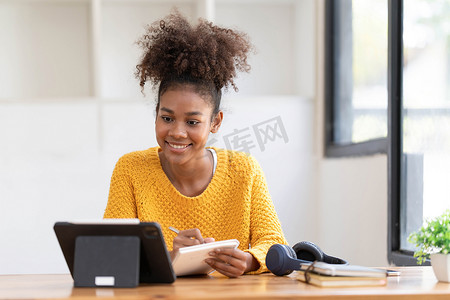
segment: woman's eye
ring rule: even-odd
[[[195,120],[191,120],[187,122],[189,125],[196,125],[200,122]]]
[[[171,118],[166,116],[164,116],[160,117],[164,120],[163,121],[167,122],[171,122],[172,119]]]

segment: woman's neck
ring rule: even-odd
[[[170,181],[180,193],[186,196],[192,197],[200,195],[207,187],[213,175],[213,163],[214,165],[212,154],[206,148],[203,156],[184,164],[175,164],[171,163],[164,157],[163,153],[160,153],[160,159],[163,170]]]

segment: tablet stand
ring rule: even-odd
[[[74,266],[74,286],[79,287],[136,287],[139,283],[140,249],[140,239],[135,236],[77,236],[75,243]]]

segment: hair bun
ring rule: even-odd
[[[146,32],[137,43],[144,51],[142,58],[137,66],[136,76],[140,81],[142,89],[148,80],[156,86],[162,81],[171,78],[188,77],[199,81],[213,83],[217,90],[231,86],[237,91],[234,81],[237,71],[249,72],[250,66],[247,61],[247,56],[252,47],[247,34],[233,30],[216,26],[201,18],[196,26],[192,26],[178,11],[174,11],[163,19],[155,22],[148,26]]]

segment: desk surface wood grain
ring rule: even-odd
[[[403,267],[398,269],[403,273],[398,277],[389,277],[387,285],[382,287],[325,288],[320,288],[302,283],[295,279],[295,275],[277,277],[271,274],[251,275],[242,276],[234,279],[230,279],[217,274],[210,276],[192,278],[178,278],[174,284],[148,284],[133,288],[74,288],[72,278],[68,275],[0,275],[0,299],[89,299],[93,298],[108,299],[226,299],[351,299],[416,299],[450,299],[450,284],[438,282],[433,273],[431,267]]]

